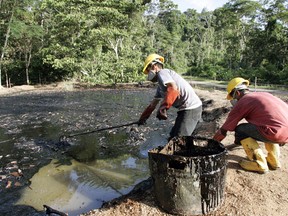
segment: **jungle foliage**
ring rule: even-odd
[[[0,28],[0,67],[1,85],[39,84],[71,79],[93,83],[116,83],[137,82],[145,79],[142,71],[143,63],[147,55],[151,53],[157,53],[164,56],[166,62],[165,66],[183,74],[218,80],[228,80],[237,75],[252,79],[256,77],[264,83],[287,84],[288,78],[288,9],[287,0],[231,0],[222,7],[212,11],[203,10],[200,14],[196,10],[190,9],[182,13],[171,0],[151,1],[147,0],[0,0],[1,17]]]

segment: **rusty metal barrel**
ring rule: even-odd
[[[165,147],[161,146],[148,151],[150,172],[153,180],[153,185],[156,201],[159,207],[170,214],[183,215],[193,215],[206,214],[216,210],[223,203],[224,199],[226,173],[227,157],[227,149],[220,143],[211,139],[190,137],[179,137],[173,138]]]

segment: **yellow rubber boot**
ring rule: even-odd
[[[257,141],[252,138],[248,138],[241,140],[241,144],[249,160],[251,160],[251,161],[255,159],[254,154],[254,150],[259,148],[259,143],[258,145]]]
[[[269,143],[265,143],[265,147],[268,153],[266,159],[271,169],[276,169],[281,168],[281,164],[279,160],[280,154],[280,149],[279,144]]]
[[[266,159],[264,154],[260,148],[258,143],[257,142],[257,141],[252,138],[247,138],[243,140],[241,140],[241,143],[246,153],[249,160],[243,160],[239,162],[240,166],[244,169],[250,171],[254,171],[260,173],[265,173],[268,171],[269,171]]]

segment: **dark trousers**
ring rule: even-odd
[[[261,135],[263,134],[260,133],[255,125],[248,123],[241,123],[243,124],[239,124],[235,129],[235,144],[241,144],[240,141],[249,137],[250,137],[258,141],[267,142],[272,142]]]
[[[169,140],[174,137],[179,136],[191,136],[201,118],[202,114],[202,106],[199,107],[194,109],[178,111],[174,126],[172,127]]]

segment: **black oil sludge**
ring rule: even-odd
[[[171,140],[166,146],[153,149],[148,152],[149,158],[149,165],[151,174],[153,181],[156,200],[159,206],[169,213],[181,215],[193,215],[206,214],[217,209],[222,204],[224,197],[226,170],[226,158],[227,152],[222,144],[213,140],[204,138],[184,137],[179,137]]]

